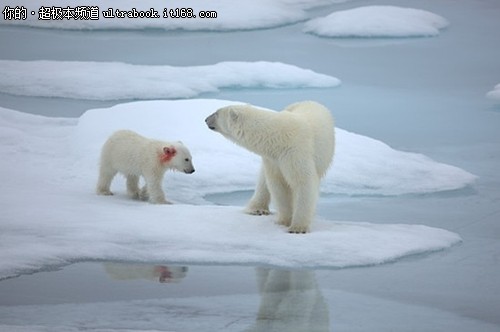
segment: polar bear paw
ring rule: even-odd
[[[112,192],[108,189],[97,189],[96,193],[99,195],[103,195],[108,196],[114,195],[113,192]]]
[[[139,199],[143,201],[148,201],[149,199],[149,192],[148,194],[147,186],[143,186],[139,193]]]
[[[139,191],[128,191],[128,194],[132,199],[137,200],[141,200],[141,196]]]
[[[155,204],[173,204],[173,203],[163,198],[150,198],[149,201],[150,203]]]
[[[260,216],[265,215],[269,215],[272,213],[267,209],[253,209],[247,208],[246,210],[245,208],[245,213],[252,215],[256,215]]]
[[[309,227],[305,225],[293,225],[288,228],[288,233],[295,234],[305,234],[309,232]]]

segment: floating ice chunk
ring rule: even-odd
[[[299,88],[303,87],[324,88],[339,86],[340,82],[337,78],[279,62],[223,62],[212,65],[187,67],[134,65],[116,62],[39,61],[0,60],[0,92],[17,95],[98,100],[188,98],[204,93],[215,92],[222,88],[240,87],[247,88]]]
[[[325,17],[313,19],[305,23],[303,31],[326,37],[416,37],[435,36],[439,34],[439,31],[449,25],[448,21],[443,17],[427,11],[416,9],[391,6],[366,6],[343,11],[335,12]]]
[[[0,173],[2,177],[0,232],[0,279],[22,273],[33,272],[48,266],[59,266],[84,260],[163,261],[208,264],[260,264],[289,267],[344,267],[379,264],[396,260],[404,256],[444,249],[461,241],[460,236],[449,231],[421,225],[356,223],[316,218],[310,234],[299,236],[289,235],[285,228],[274,224],[275,216],[256,217],[244,214],[241,207],[204,206],[203,195],[214,192],[250,189],[255,186],[260,159],[206,128],[203,119],[216,109],[235,102],[221,100],[139,101],[88,112],[77,121],[73,119],[56,119],[30,115],[0,108]],[[167,173],[164,185],[168,187],[167,195],[178,204],[165,206],[130,200],[125,193],[124,180],[118,177],[113,185],[116,195],[110,198],[94,195],[99,151],[104,138],[116,128],[130,128],[151,137],[181,139],[190,147],[197,172],[191,176]],[[426,158],[417,158],[416,165],[410,155],[392,149],[380,142],[352,135],[339,129],[339,157],[346,162],[364,163],[363,167],[353,164],[335,171],[325,182],[340,181],[346,192],[357,192],[359,187],[369,185],[372,193],[391,192],[389,177],[402,182],[404,192],[430,190],[419,185],[423,178],[436,174],[443,165]],[[470,173],[463,171],[454,176],[455,187],[472,181]],[[376,187],[369,179],[381,177],[383,186]],[[369,169],[373,168],[381,175],[374,175]]]
[[[379,264],[394,261],[405,256],[445,249],[461,241],[460,235],[445,230],[421,225],[355,223],[317,219],[310,234],[299,236],[288,234],[286,229],[274,223],[273,216],[252,216],[244,214],[240,207],[177,205],[161,206],[125,200],[119,197],[97,197],[83,192],[75,193],[69,188],[62,188],[59,193],[43,191],[47,199],[31,199],[28,214],[20,207],[21,195],[13,196],[6,201],[11,204],[7,209],[9,218],[1,223],[2,241],[0,255],[0,278],[41,269],[45,266],[61,266],[75,261],[96,260],[152,262],[159,261],[182,262],[188,264],[252,264],[288,267],[335,267],[339,268]],[[24,194],[30,189],[22,185],[16,194]]]

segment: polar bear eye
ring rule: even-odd
[[[189,158],[185,158],[185,161],[188,162],[189,162]]]

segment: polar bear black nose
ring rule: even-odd
[[[209,129],[214,130],[215,130],[214,121],[215,123],[215,113],[211,115],[206,118],[205,121]]]

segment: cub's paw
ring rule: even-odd
[[[115,195],[109,190],[103,189],[99,189],[95,192],[99,195],[103,195],[108,196]]]
[[[243,211],[246,213],[252,215],[258,215],[260,216],[265,215],[269,215],[272,213],[267,209],[258,209],[248,208]]]
[[[276,223],[279,225],[287,227],[291,226],[291,218],[287,218],[283,219],[280,218]]]
[[[309,228],[308,226],[300,225],[293,225],[288,228],[288,233],[295,234],[305,234],[309,232]]]
[[[128,191],[128,194],[132,199],[137,200],[141,200],[140,192],[138,191]]]
[[[151,200],[150,198],[149,202],[153,204],[173,204],[173,203],[165,199],[161,199]]]
[[[139,194],[139,200],[146,201],[148,201],[150,198],[149,194],[147,190],[147,188],[145,185],[141,190]]]

